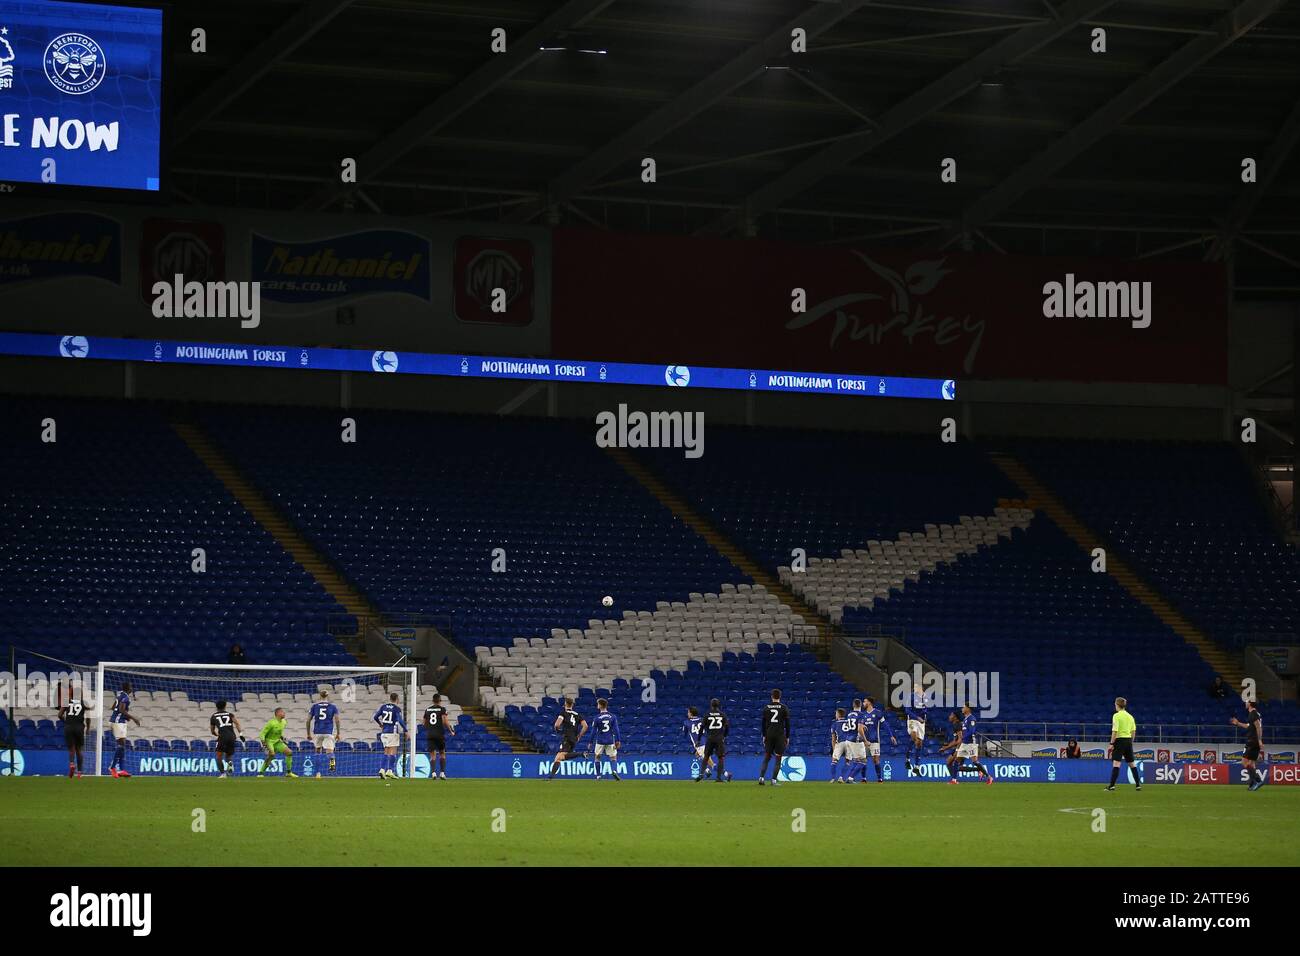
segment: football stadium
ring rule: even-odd
[[[0,2],[0,862],[69,892],[61,867],[90,877],[133,871],[159,894],[202,867],[358,867],[1001,867],[1032,889],[1042,866],[1108,874],[1110,893],[1085,899],[1108,919],[1130,913],[1114,887],[1177,868],[1200,889],[1247,896],[1237,873],[1300,865],[1300,523],[1295,498],[1297,360],[1300,356],[1300,1],[1267,0],[203,0],[184,2]],[[1174,900],[1185,918],[1243,918],[1247,899]],[[95,927],[96,901],[73,886],[50,925]]]

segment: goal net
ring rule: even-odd
[[[115,767],[134,775],[217,775],[219,771],[211,720],[223,699],[245,739],[235,742],[233,775],[283,775],[291,770],[299,776],[374,776],[387,766],[399,776],[413,776],[418,718],[415,667],[369,668],[342,666],[209,665],[136,662],[106,662],[98,665],[99,707],[92,707],[95,747],[95,773],[105,774]],[[269,761],[259,736],[278,709],[284,709],[283,739],[288,751],[274,754]],[[375,718],[382,706],[395,703],[409,731],[386,741]],[[124,694],[126,716],[113,710]],[[386,744],[396,744],[396,755],[386,758]],[[333,704],[336,710],[321,712],[321,704]]]

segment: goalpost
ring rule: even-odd
[[[234,762],[236,775],[258,772],[265,754],[257,735],[279,706],[286,710],[285,738],[293,752],[294,768],[301,775],[368,776],[378,773],[383,755],[373,714],[395,693],[409,732],[398,750],[398,776],[413,777],[416,771],[416,737],[418,729],[417,670],[413,665],[400,667],[243,665],[143,662],[100,662],[92,710],[95,732],[95,775],[105,774],[105,734],[113,730],[110,719],[117,696],[129,687],[130,715],[142,721],[140,726],[128,720],[125,731],[126,762],[132,773],[216,775],[215,739],[208,725],[218,700],[224,700],[242,726],[247,742],[238,742]],[[334,771],[329,770],[329,754],[311,745],[307,726],[312,703],[321,701],[321,690],[338,709]],[[277,775],[285,770],[279,757],[270,768]]]

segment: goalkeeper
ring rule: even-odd
[[[277,708],[272,718],[264,726],[259,735],[266,752],[264,763],[256,776],[263,777],[277,754],[283,754],[285,759],[285,776],[292,778],[298,777],[292,770],[292,753],[283,737],[286,724],[286,711],[282,708]]]

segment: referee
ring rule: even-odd
[[[1137,791],[1141,791],[1141,778],[1134,759],[1133,743],[1136,729],[1136,723],[1132,715],[1127,712],[1127,699],[1120,697],[1115,699],[1115,713],[1112,720],[1111,748],[1112,754],[1112,766],[1110,783],[1106,791],[1114,791],[1122,759],[1128,763]]]

